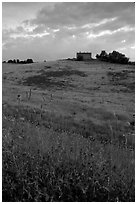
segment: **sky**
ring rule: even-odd
[[[53,60],[67,58],[72,58],[76,56],[76,52],[82,51],[83,52],[92,52],[92,57],[96,57],[96,54],[100,54],[102,49],[109,53],[114,50],[119,51],[129,57],[131,61],[135,61],[135,4],[132,2],[63,2],[27,2],[2,2],[2,59],[7,61],[9,59],[18,59],[23,60],[31,57],[34,61]]]

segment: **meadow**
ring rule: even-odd
[[[23,65],[19,64],[12,64],[4,63],[2,69],[3,73],[2,90],[2,127],[3,131],[2,136],[2,196],[3,202],[52,202],[86,202],[112,202],[110,201],[128,202],[135,201],[135,66],[114,64],[95,60],[88,62],[83,62],[62,60],[57,61],[36,63]]]

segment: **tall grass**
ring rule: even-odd
[[[3,110],[3,167],[2,196],[4,202],[15,202],[25,201],[34,202],[61,201],[63,202],[68,201],[72,202],[77,201],[84,201],[88,202],[99,201],[135,201],[134,174],[134,144],[127,145],[122,135],[118,129],[118,122],[105,124],[106,131],[101,132],[101,126],[99,132],[97,127],[89,127],[94,125],[87,120],[87,124],[76,124],[75,121],[68,117],[58,116],[41,110],[31,109],[23,107],[14,107],[6,106]]]

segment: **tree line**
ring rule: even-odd
[[[16,59],[12,60],[11,59],[9,60],[6,62],[7,61],[3,61],[3,63],[11,63],[20,64],[24,64],[33,63],[33,60],[31,59],[29,59],[21,61],[19,59],[15,60]]]
[[[101,61],[111,62],[112,63],[127,64],[134,64],[134,62],[130,62],[129,59],[130,58],[128,58],[123,54],[116,51],[112,51],[114,52],[108,54],[104,49],[99,56],[99,54],[96,55],[96,58]]]

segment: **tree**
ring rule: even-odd
[[[127,64],[129,60],[129,58],[125,57],[125,55],[116,51],[111,52],[113,53],[109,53],[109,61],[114,63]]]
[[[107,54],[105,50],[103,50],[100,55],[98,54],[97,53],[96,58],[102,61],[112,62],[113,63],[128,64],[129,60],[129,58],[128,58],[123,54],[116,51],[114,51],[111,53]]]
[[[33,63],[33,60],[31,59],[27,59],[26,63]]]
[[[8,63],[13,63],[13,61],[12,60],[8,60]]]
[[[98,55],[97,53],[96,58],[99,59],[100,57],[99,53]]]

